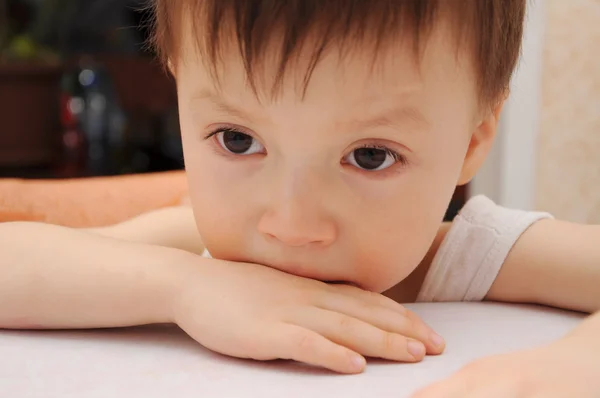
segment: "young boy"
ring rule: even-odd
[[[495,136],[497,123],[519,53],[526,0],[343,0],[256,0],[155,0],[157,48],[177,80],[182,133],[192,207],[161,210],[110,228],[84,231],[31,223],[0,224],[0,328],[92,328],[175,322],[200,343],[223,354],[260,360],[286,358],[323,366],[345,374],[363,371],[366,356],[410,362],[444,351],[444,340],[397,302],[456,300],[492,300],[543,304],[591,313],[600,309],[600,228],[555,221],[548,214],[502,209],[483,197],[473,198],[452,226],[441,222],[455,186],[467,183],[482,164]],[[488,359],[419,395],[425,397],[599,396],[600,317],[594,314],[563,340],[537,350]]]

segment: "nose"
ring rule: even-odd
[[[259,232],[269,238],[277,241],[289,247],[298,247],[315,246],[324,247],[328,246],[335,241],[336,235],[335,227],[332,223],[325,220],[314,214],[309,215],[305,212],[300,212],[298,208],[293,208],[291,204],[287,204],[276,209],[272,209],[264,214],[259,223],[258,228]]]
[[[296,178],[288,176],[284,183],[278,185],[269,200],[269,206],[263,214],[258,224],[258,231],[270,240],[274,240],[286,246],[295,248],[311,246],[318,247],[326,247],[332,244],[336,239],[336,224],[323,206],[323,196],[314,193],[322,191],[312,184],[307,184],[307,178]]]

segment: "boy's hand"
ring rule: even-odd
[[[473,362],[451,377],[426,388],[412,396],[411,398],[586,398],[600,397],[600,380],[598,372],[600,368],[600,352],[592,347],[592,343],[598,347],[597,342],[579,338],[568,337],[544,347],[526,351],[494,356]]]
[[[443,340],[436,341],[432,330],[414,314],[395,302],[381,295],[344,285],[332,285],[287,274],[264,266],[213,260],[208,264],[201,264],[202,272],[197,272],[198,266],[194,266],[174,304],[174,321],[196,340],[209,349],[231,356],[261,360],[290,359],[324,367],[342,373],[360,373],[365,367],[365,356],[408,362],[420,361],[426,353],[439,355],[444,349]]]

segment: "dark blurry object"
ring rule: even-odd
[[[59,57],[57,53],[46,46],[36,36],[34,27],[38,25],[35,22],[45,15],[36,11],[35,7],[27,2],[12,0],[0,0],[0,62],[4,63],[13,62],[19,63],[26,62],[39,62],[55,64],[59,62]]]
[[[0,166],[26,166],[48,164],[55,160],[57,154],[59,125],[58,116],[58,105],[57,101],[59,89],[58,83],[61,75],[61,69],[58,65],[44,64],[0,64]]]
[[[0,0],[0,51],[5,48],[8,40],[9,30],[8,2],[5,0]]]
[[[129,163],[128,167],[124,172],[134,173],[163,171],[183,168],[180,134],[178,120],[176,87],[174,80],[167,74],[158,61],[146,56],[133,57],[129,56],[107,55],[101,56],[97,55],[96,59],[105,67],[111,77],[122,108],[127,116],[127,132]]]
[[[0,176],[25,176],[29,178],[70,177],[163,171],[183,168],[181,144],[178,121],[175,83],[152,56],[147,45],[151,15],[146,0],[0,0],[0,123]]]
[[[77,112],[81,106],[80,99],[76,98],[68,91],[68,87],[62,89],[60,103],[61,125],[61,148],[59,160],[57,166],[57,176],[64,178],[69,178],[83,174],[86,168],[87,158],[87,147],[84,133],[80,127]]]
[[[67,177],[153,172],[183,168],[174,82],[166,74],[160,65],[151,58],[138,56],[97,55],[93,57],[84,56],[67,64],[62,86],[62,133],[63,153],[61,157],[60,176]],[[85,159],[80,159],[83,152]]]
[[[65,73],[63,77],[61,98],[64,104],[62,110],[63,132],[62,136],[63,152],[69,156],[63,157],[63,163],[67,163],[67,168],[71,169],[73,161],[82,168],[79,174],[88,176],[111,175],[120,174],[124,167],[124,153],[126,144],[124,135],[125,119],[114,89],[111,77],[103,67],[95,62],[92,57],[82,57],[78,67]],[[81,154],[85,152],[85,162],[81,165]]]
[[[61,65],[56,54],[35,41],[30,28],[31,20],[35,19],[35,11],[31,5],[13,0],[0,0],[0,165],[4,167],[17,167],[45,165],[53,162],[56,158],[58,146],[58,107],[57,103]]]
[[[144,16],[147,9],[148,0],[44,0],[39,2],[37,17],[32,33],[36,41],[57,50],[64,58],[84,53],[91,54],[139,54],[145,40],[146,31],[138,27],[138,23],[149,19]]]

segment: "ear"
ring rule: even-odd
[[[176,77],[175,70],[172,60],[169,58],[167,61],[166,65],[168,70],[173,77]]]
[[[494,108],[490,110],[473,132],[471,138],[458,182],[458,185],[464,185],[471,181],[485,160],[491,148],[495,138],[502,109],[504,105],[504,99]]]

